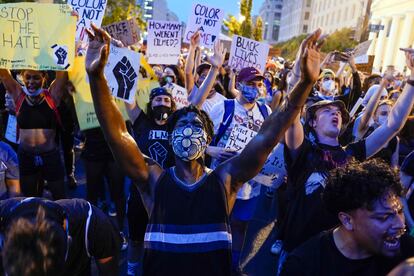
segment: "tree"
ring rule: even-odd
[[[142,18],[142,11],[140,6],[136,5],[134,0],[108,0],[104,18],[102,24],[104,26],[113,23],[132,18],[135,18],[138,26],[142,31],[146,31],[146,22]]]
[[[223,20],[224,30],[225,28],[225,33],[228,35],[234,35],[232,34],[238,35],[240,34],[240,30],[241,26],[240,22],[232,15],[228,15],[228,18]]]
[[[261,17],[259,15],[256,20],[256,23],[253,30],[253,39],[257,41],[261,41],[263,38],[263,21]]]
[[[243,36],[249,38],[253,38],[253,26],[251,16],[252,0],[240,0],[240,13],[242,17],[242,22],[238,21],[233,15],[229,15],[227,20],[224,20],[224,29],[229,36],[234,34]]]
[[[249,16],[250,17],[246,17],[246,19],[241,23],[240,34],[241,36],[249,38],[252,38],[253,32],[253,27],[251,17]]]

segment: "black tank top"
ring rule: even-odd
[[[44,97],[43,99],[39,104],[31,106],[26,99],[24,99],[21,106],[17,116],[17,123],[20,129],[56,129],[57,123],[56,116],[54,112],[49,106]]]
[[[193,276],[214,275],[231,275],[231,236],[226,195],[223,184],[221,184],[217,175],[213,172],[207,174],[194,184],[190,186],[183,183],[174,175],[174,167],[169,169],[161,176],[156,186],[154,207],[145,235],[144,243],[145,247],[144,256],[144,275],[152,276],[167,275]]]

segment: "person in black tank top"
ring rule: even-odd
[[[213,171],[209,173],[204,164],[205,149],[212,139],[214,126],[206,113],[191,105],[178,110],[171,115],[168,124],[169,129],[172,133],[171,142],[175,157],[175,167],[166,171],[151,159],[144,156],[132,137],[128,133],[122,117],[113,100],[103,72],[108,55],[110,37],[105,31],[92,25],[94,34],[88,31],[90,42],[86,59],[86,69],[89,77],[92,96],[97,116],[109,145],[116,159],[127,174],[138,183],[138,188],[150,219],[145,236],[144,275],[229,275],[231,270],[231,239],[228,222],[229,216],[234,204],[238,190],[242,184],[251,179],[259,172],[267,157],[283,136],[287,129],[298,115],[319,74],[320,62],[320,46],[317,42],[322,30],[318,30],[307,37],[303,44],[302,61],[301,65],[302,79],[292,91],[285,107],[278,112],[272,114],[265,120],[259,133],[248,143],[243,152],[221,164]],[[254,75],[248,76],[253,79],[258,77]],[[213,60],[221,58],[213,55]]]

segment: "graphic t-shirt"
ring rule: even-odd
[[[19,175],[18,160],[17,155],[14,151],[9,145],[5,143],[0,141],[0,194],[1,194],[7,191],[6,185],[5,181],[7,180],[5,179],[19,179]]]
[[[293,161],[290,156],[289,149],[285,146],[285,159],[287,164],[288,176],[288,204],[286,216],[282,222],[281,231],[284,249],[290,252],[295,248],[311,237],[324,230],[329,229],[337,224],[337,217],[329,213],[323,205],[321,198],[321,194],[325,186],[325,180],[328,175],[329,171],[337,167],[345,165],[349,159],[353,157],[361,161],[366,158],[365,149],[365,141],[364,139],[345,147],[337,146],[331,146],[319,143],[312,143],[306,138],[298,150],[297,159]]]
[[[136,120],[135,120],[133,125],[134,137],[136,141],[141,152],[155,161],[164,169],[170,167],[174,165],[174,154],[171,146],[169,143],[169,134],[167,131],[167,125],[157,125],[154,121],[149,119],[147,115],[143,112],[141,112]]]
[[[319,234],[311,239],[295,250],[288,256],[286,261],[283,266],[281,275],[311,275],[328,276],[332,275],[345,276],[345,275],[354,276],[358,275],[363,276],[378,276],[385,275],[401,262],[407,258],[413,256],[414,244],[414,239],[407,235],[402,236],[401,241],[401,251],[399,255],[392,258],[388,258],[381,256],[374,256],[359,260],[353,260],[346,257],[340,252],[335,244],[332,230]]]
[[[232,132],[236,125],[242,127],[246,128],[256,133],[258,132],[264,120],[263,116],[260,111],[258,105],[256,104],[251,111],[246,110],[235,98],[235,106],[234,115],[231,123],[217,145],[219,147],[225,147],[230,137]],[[249,181],[242,186],[238,193],[237,198],[246,200],[258,196],[260,193],[260,184],[253,181]],[[223,120],[224,112],[224,102],[221,104],[216,104],[212,109],[210,115],[214,125],[214,133],[217,133],[220,125]],[[214,169],[219,165],[219,161],[213,158],[211,168]],[[270,107],[266,106],[268,110],[268,114],[271,114],[271,110]]]

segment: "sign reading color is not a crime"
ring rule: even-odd
[[[184,42],[189,42],[192,35],[198,30],[200,30],[200,46],[203,46],[212,49],[216,40],[220,34],[222,23],[224,17],[224,13],[223,9],[211,7],[203,4],[194,4],[189,16],[185,33],[184,38]]]
[[[56,70],[69,70],[74,61],[76,17],[71,15],[72,9],[66,4],[13,3],[0,4],[0,68],[13,69]]]
[[[147,48],[147,55],[149,64],[178,64],[179,57],[181,49],[181,40],[182,34],[181,32],[182,26],[179,22],[165,21],[161,21],[149,20],[147,24],[148,25]]]
[[[249,67],[254,67],[263,73],[264,71],[267,58],[269,51],[269,44],[263,43],[240,36],[234,35],[231,47],[229,59],[229,64],[230,68],[235,69],[239,71],[244,68]]]

